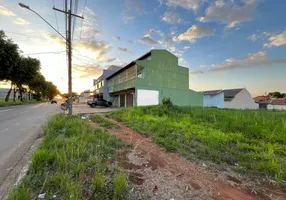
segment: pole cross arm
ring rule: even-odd
[[[53,7],[54,10],[61,12],[65,14],[69,14],[69,12],[64,11],[57,8]],[[83,19],[85,18],[82,16],[81,16],[71,13],[72,16],[77,17]]]

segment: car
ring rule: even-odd
[[[57,104],[57,101],[53,99],[52,101],[51,99],[51,104]]]
[[[92,101],[90,100],[87,101],[87,104],[91,106],[89,107],[93,107],[93,108],[97,106],[103,106],[108,107],[112,106],[112,103],[103,99],[99,98],[94,98]]]

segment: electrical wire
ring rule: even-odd
[[[58,52],[45,52],[31,53],[27,53],[22,55],[32,55],[45,54],[60,54],[66,52],[64,51],[60,51]]]
[[[58,32],[59,31],[58,20],[57,18],[57,14],[55,10],[54,11],[56,22]],[[54,0],[53,1],[53,7],[55,7],[55,4]]]
[[[74,9],[73,13],[76,14],[77,14],[78,9],[78,5],[79,1],[78,0],[74,0]],[[73,20],[72,35],[72,41],[73,39],[74,33],[76,25],[76,18],[75,16]]]

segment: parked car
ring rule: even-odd
[[[57,104],[57,101],[53,99],[52,101],[51,99],[51,104]]]
[[[94,98],[93,100],[89,100],[88,99],[87,104],[91,106],[89,107],[93,107],[93,108],[97,106],[103,106],[108,107],[112,106],[112,103],[103,99],[99,98]]]

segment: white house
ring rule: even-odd
[[[286,110],[286,98],[282,98],[278,99],[275,99],[270,102],[267,106],[267,109],[276,110]]]
[[[206,91],[202,92],[204,96],[204,106],[209,107],[227,108],[238,109],[258,109],[259,105],[255,102],[251,95],[246,88],[240,88],[238,89],[234,89],[218,90]],[[222,93],[224,98],[222,100]]]
[[[223,90],[214,90],[212,91],[208,91],[202,92],[203,96],[203,106],[206,107],[211,107],[224,108],[224,94]]]

